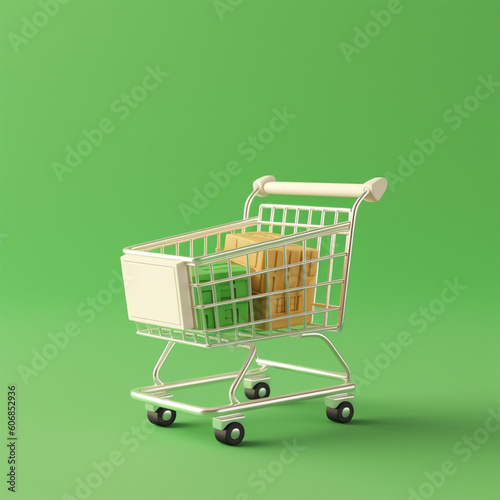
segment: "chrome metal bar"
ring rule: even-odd
[[[247,227],[253,225],[258,222],[257,216],[243,220],[237,221],[208,228],[161,239],[143,243],[124,248],[124,253],[140,253],[158,248],[162,246],[166,246],[199,238],[210,235],[215,235],[222,232],[228,232]],[[159,254],[150,254],[154,256]]]
[[[333,256],[329,263],[328,278],[332,281],[334,270],[335,249],[336,239],[336,234],[330,234],[330,252]],[[326,287],[326,293],[325,304],[329,304],[330,302],[331,289],[331,285]],[[334,214],[334,225],[338,223],[339,212],[337,210]],[[324,326],[327,326],[327,314],[324,317]],[[344,249],[343,256],[345,256],[345,247]]]
[[[288,227],[299,228],[309,229],[311,230],[317,228],[325,227],[324,225],[304,223],[273,221],[273,222],[261,220],[259,223],[262,225],[272,227],[276,226],[277,227],[284,228]],[[273,232],[272,230],[267,232]]]
[[[311,209],[315,211],[323,211],[333,212],[337,211],[342,212],[350,212],[352,208],[340,207],[327,207],[323,206],[301,205],[297,205],[281,204],[274,203],[270,204],[261,204],[260,207],[265,208],[274,207],[280,209],[284,208],[310,210]]]
[[[256,360],[257,364],[268,367],[273,367],[282,369],[287,370],[307,373],[321,376],[334,378],[338,379],[347,380],[348,378],[347,373],[342,373],[316,369],[303,366],[279,362],[257,358]]]
[[[258,192],[258,189],[252,192],[248,197],[246,201],[244,206],[243,217],[245,220],[249,218],[249,214],[251,206],[253,200],[256,196]]]
[[[153,393],[160,390],[167,390],[186,387],[227,380],[236,378],[240,371],[235,371],[222,374],[211,375],[182,381],[178,381],[164,384],[144,387],[140,389],[141,392],[148,393]],[[262,373],[266,368],[260,367],[246,371],[246,376]]]
[[[360,204],[369,193],[368,188],[356,201],[353,206],[350,217],[350,231],[348,236],[348,240],[345,251],[347,255],[345,264],[344,265],[343,279],[344,281],[342,287],[340,301],[339,329],[342,329],[345,312],[345,305],[347,293],[349,272],[350,268],[350,260],[351,260],[354,231],[357,213]]]
[[[136,331],[136,334],[147,337],[179,343],[183,344],[196,346],[202,348],[212,348],[230,346],[236,346],[244,343],[253,342],[286,336],[299,337],[309,332],[307,331],[314,329],[315,332],[325,331],[330,332],[338,332],[339,330],[338,325],[332,325],[324,326],[320,324],[311,323],[306,330],[282,331],[282,329],[273,330],[273,333],[257,333],[254,337],[250,332],[248,337],[240,338],[236,340],[230,340],[222,339],[216,343],[206,343],[211,341],[209,339],[204,343],[173,338],[162,336],[158,334],[152,334],[140,331]],[[197,332],[200,336],[203,335],[208,337],[213,332],[207,331],[209,332]],[[251,324],[247,323],[250,327],[258,321]],[[261,323],[269,320],[262,320]],[[337,308],[330,310],[338,310],[338,306]]]
[[[160,370],[164,363],[167,357],[176,343],[169,341],[166,346],[159,358],[153,370],[153,381],[156,386],[163,385],[163,382],[160,380],[159,375]]]
[[[316,312],[322,313],[341,310],[339,306],[331,306],[324,309],[308,312],[302,312],[285,315],[279,315],[279,320],[283,319],[303,317],[307,316]],[[202,331],[198,331],[201,333],[206,333],[214,335],[220,332],[222,333],[229,331],[234,330],[234,325]],[[269,322],[270,318],[266,318],[261,320],[257,320],[252,323],[251,322],[243,323],[239,323],[238,326],[239,329],[250,327],[253,325],[258,325]],[[266,292],[263,296],[269,300],[271,296],[279,294],[279,291],[275,292]],[[193,306],[197,309],[202,310],[210,306]],[[223,302],[229,304],[230,300]],[[269,332],[268,334],[263,334],[269,337]],[[294,335],[293,331],[289,334]],[[216,304],[223,304],[221,302]],[[282,290],[281,293],[285,293]],[[276,318],[271,318],[275,320]]]
[[[331,261],[336,258],[344,257],[347,255],[344,251],[340,253],[320,256],[316,258],[304,260],[300,262],[271,267],[266,268],[260,271],[253,271],[237,275],[236,279],[240,279],[267,274],[271,271],[273,272],[283,270],[287,270],[304,267],[304,265],[326,261]],[[216,283],[222,283],[234,281],[235,277],[217,278],[217,280],[200,282],[197,273],[191,286],[204,287]],[[320,281],[320,285],[339,283],[343,280],[341,279],[331,281]],[[318,285],[318,282],[313,285],[302,285],[298,288],[314,287]],[[248,251],[243,255],[248,257]],[[247,271],[249,266],[247,261]],[[197,265],[192,267],[196,269]],[[217,254],[221,255],[222,251]]]
[[[251,253],[268,250],[290,244],[297,243],[301,243],[306,239],[311,239],[326,235],[338,233],[343,233],[348,234],[351,227],[351,222],[348,221],[337,224],[318,228],[281,237],[279,239],[258,243],[235,249],[225,250],[214,255],[195,258],[193,262],[198,265],[226,259],[232,259],[236,257],[245,256]],[[155,256],[160,256],[160,254],[151,254]]]
[[[305,338],[310,337],[320,338],[326,343],[333,353],[344,369],[346,373],[346,382],[349,382],[351,378],[351,373],[349,368],[347,364],[337,349],[328,337],[323,334],[316,332],[306,332],[300,336]]]
[[[351,391],[355,389],[355,385],[351,383],[347,384],[342,384],[331,387],[299,392],[286,395],[272,397],[256,400],[251,400],[232,404],[213,407],[204,407],[176,401],[169,398],[167,400],[142,393],[140,388],[132,391],[131,394],[132,398],[158,406],[167,406],[171,409],[184,411],[191,414],[200,415],[210,413],[224,414],[232,412],[236,410],[249,410],[271,405],[299,400],[310,399],[327,395]]]
[[[281,295],[287,292],[297,292],[326,285],[340,284],[344,281],[341,279],[338,280],[326,281],[309,285],[302,285],[298,287],[293,287],[277,290],[262,292],[261,296],[266,296]],[[206,304],[194,305],[193,308],[202,310],[208,308],[213,308],[214,305],[219,306],[228,305],[235,302],[240,302],[245,299],[251,298],[252,296],[240,297],[233,299],[222,300],[212,303]],[[229,279],[222,279],[210,282],[205,282],[196,286],[203,287],[210,285],[215,286],[214,284],[223,283],[229,281]],[[265,274],[263,273],[253,273],[246,275],[243,274],[238,276],[239,279],[256,275]],[[331,306],[338,309],[340,306]],[[279,268],[271,268],[274,270]],[[307,313],[299,313],[303,315]],[[244,324],[239,324],[237,325],[241,326]]]
[[[256,348],[253,344],[242,344],[239,346],[249,349],[249,353],[241,369],[232,384],[229,390],[229,399],[231,404],[235,404],[240,403],[236,397],[235,393],[241,381],[245,376],[250,365],[253,359],[255,358]]]

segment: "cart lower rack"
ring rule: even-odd
[[[234,446],[244,438],[243,412],[269,405],[325,396],[327,417],[343,424],[353,417],[352,392],[355,388],[347,364],[326,334],[340,331],[343,325],[353,237],[357,211],[361,201],[376,201],[382,197],[387,185],[385,178],[376,178],[364,184],[329,184],[276,182],[272,175],[255,180],[254,188],[245,205],[243,220],[126,248],[122,257],[122,266],[129,319],[136,322],[138,334],[165,340],[166,345],[153,371],[153,385],[132,390],[132,397],[145,403],[149,420],[159,426],[171,426],[178,411],[199,415],[212,414],[216,440]],[[205,348],[232,347],[249,351],[239,371],[175,382],[162,383],[159,372],[177,343]],[[260,358],[257,354],[258,341],[278,338],[319,339],[333,355],[338,371],[325,370]],[[272,397],[268,368],[304,373],[336,380],[332,386]],[[249,217],[253,199],[270,194],[355,197],[352,209],[293,205],[261,204],[257,216]],[[178,389],[222,381],[230,382],[227,404],[208,407],[177,401],[173,393]],[[245,400],[238,399],[237,390],[244,388]]]

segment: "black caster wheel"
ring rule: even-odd
[[[237,445],[243,440],[245,433],[243,425],[237,422],[232,422],[226,426],[223,430],[215,429],[215,436],[218,441],[222,443],[227,444],[232,446]]]
[[[147,413],[148,420],[152,423],[159,426],[166,427],[172,425],[176,418],[176,411],[164,408],[159,408],[155,412],[149,411]]]
[[[344,401],[339,404],[336,408],[332,408],[326,407],[326,413],[328,418],[333,421],[341,423],[346,423],[350,421],[353,417],[354,411],[353,405],[349,402]]]
[[[257,399],[269,397],[270,393],[270,388],[268,384],[263,382],[257,384],[251,389],[245,389],[245,394],[248,399]]]

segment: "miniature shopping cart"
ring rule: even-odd
[[[375,178],[363,184],[343,184],[278,182],[270,175],[254,181],[253,191],[246,201],[243,220],[125,248],[121,259],[129,319],[136,322],[137,334],[165,340],[166,345],[153,370],[153,385],[132,390],[132,397],[145,403],[149,421],[164,428],[174,423],[177,411],[200,415],[211,414],[216,440],[231,445],[239,444],[244,437],[243,412],[264,406],[317,397],[326,397],[326,412],[329,419],[344,424],[353,417],[352,392],[355,388],[347,364],[325,333],[340,331],[343,325],[354,229],[357,211],[362,201],[378,201],[388,185],[384,178]],[[165,383],[160,378],[160,370],[176,344],[213,348],[229,346],[246,349],[248,353],[240,371]],[[257,356],[257,342],[280,337],[319,338],[332,353],[342,371],[331,371],[264,359]],[[271,397],[269,368],[288,370],[334,379],[337,385]],[[275,204],[260,204],[257,216],[249,216],[254,199],[272,194],[348,197],[357,198],[351,209]],[[179,401],[174,395],[178,389],[224,380],[229,386],[228,401],[223,405],[208,407]]]

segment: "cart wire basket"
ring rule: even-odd
[[[245,202],[243,220],[125,248],[121,259],[129,320],[135,321],[138,335],[166,340],[166,345],[153,370],[153,385],[134,389],[130,396],[145,403],[150,422],[163,427],[172,425],[178,411],[199,415],[211,415],[216,439],[228,445],[238,445],[244,438],[244,411],[264,406],[317,397],[325,397],[327,418],[340,423],[349,422],[353,416],[352,393],[355,388],[348,366],[326,333],[341,331],[343,324],[356,215],[361,201],[379,201],[388,185],[385,178],[375,178],[363,184],[277,182],[273,176],[266,176],[254,181],[253,191]],[[160,378],[160,371],[176,343],[207,348],[230,346],[247,349],[248,353],[240,371],[165,383]],[[312,337],[320,339],[331,352],[340,371],[323,370],[259,358],[257,354],[257,341],[286,336],[301,339]],[[276,396],[270,396],[270,377],[267,372],[270,367],[325,377],[335,382],[333,386]],[[256,197],[271,195],[349,197],[356,199],[351,208],[338,208],[275,204],[260,204],[257,216],[250,216],[251,206]],[[208,407],[178,401],[172,392],[177,389],[220,381],[230,382],[227,404]],[[241,385],[247,398],[241,402],[235,393]]]

